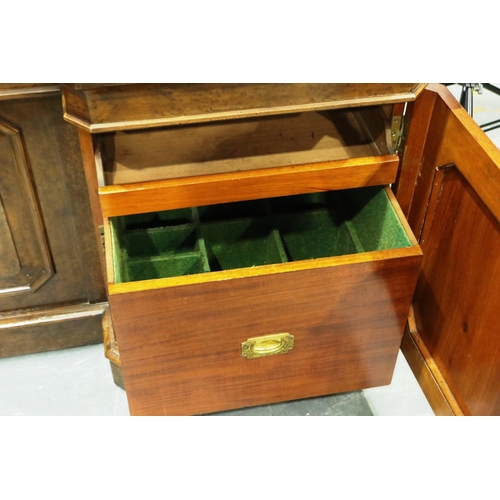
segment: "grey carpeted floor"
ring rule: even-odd
[[[329,396],[305,399],[304,400],[288,402],[230,411],[211,414],[211,416],[320,416],[373,416],[372,411],[362,391],[357,391]]]

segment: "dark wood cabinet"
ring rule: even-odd
[[[107,305],[88,194],[76,130],[64,121],[60,87],[52,85],[15,85],[0,84],[0,358],[102,342],[102,317]]]
[[[96,228],[101,227],[105,242],[107,289],[115,329],[106,330],[106,352],[117,372],[121,364],[132,414],[172,414],[201,413],[388,384],[400,345],[436,414],[500,415],[500,330],[494,318],[500,299],[500,152],[442,85],[383,84],[101,85],[63,85],[66,120],[78,126]],[[266,242],[254,260],[244,257],[256,238]],[[321,253],[322,236],[340,234],[327,253]],[[295,242],[301,239],[303,247],[296,253]]]

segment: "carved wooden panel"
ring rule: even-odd
[[[35,291],[47,281],[53,274],[53,268],[42,221],[38,202],[32,179],[32,175],[20,130],[0,118],[0,156],[2,163],[0,174],[0,259],[0,294],[27,293]]]
[[[102,342],[101,316],[106,308],[106,297],[100,261],[99,240],[95,234],[76,127],[64,122],[60,91],[55,86],[0,84],[0,358]]]
[[[20,270],[20,263],[15,248],[3,205],[0,198],[0,272],[0,276],[4,276],[9,277],[18,274]]]

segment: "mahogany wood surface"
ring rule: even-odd
[[[114,383],[121,388],[125,390],[121,365],[120,355],[115,335],[109,307],[107,307],[102,319],[104,348],[105,356],[109,361]]]
[[[411,93],[400,93],[389,85],[384,89],[393,95],[373,91],[376,86],[343,86],[338,84],[266,86],[253,85],[178,85],[158,84],[113,86],[99,85],[64,87],[66,118],[91,133],[142,129],[338,108],[410,101],[406,118],[409,122],[399,174],[388,181],[377,179],[379,184],[393,183],[404,214],[423,245],[426,257],[415,300],[417,330],[409,331],[403,346],[411,364],[436,409],[444,414],[498,414],[498,328],[493,320],[496,304],[500,303],[498,266],[491,252],[498,251],[498,222],[500,218],[500,152],[443,86],[414,86]],[[253,198],[276,196],[301,192],[314,192],[317,188],[316,180],[306,176],[328,175],[325,165],[307,163],[302,173],[297,166],[294,174],[273,168],[240,173],[242,184],[219,173],[207,177],[209,194],[204,194],[202,181],[197,178],[138,183],[120,186],[100,186],[99,196],[105,216],[119,215]],[[247,276],[230,271],[219,281],[207,278],[191,277],[109,285],[113,310],[119,321],[121,331],[131,347],[128,351],[136,413],[148,412],[150,403],[160,414],[159,401],[164,397],[152,387],[166,375],[150,349],[169,343],[154,329],[168,324],[166,314],[146,332],[158,341],[154,346],[136,347],[133,330],[142,331],[147,309],[168,297],[184,314],[189,306],[178,298],[188,289],[215,289],[226,286],[228,294],[232,284],[264,280],[279,282],[296,274],[326,272],[322,266]],[[358,166],[348,163],[342,167],[352,169],[342,182],[362,182],[361,171],[375,178],[358,160]],[[139,387],[149,376],[148,403],[144,407],[139,401]],[[333,266],[327,272],[340,272],[351,265],[348,256],[341,266]],[[192,339],[201,339],[201,315]],[[184,382],[191,392],[194,376],[186,375]],[[191,406],[190,412],[212,411]],[[189,361],[185,353],[178,357],[186,365]],[[209,316],[208,305],[199,310]],[[221,302],[228,312],[234,306]],[[340,189],[339,185],[331,185],[326,189]],[[236,312],[229,312],[229,318],[236,318]],[[156,160],[155,151],[146,151]],[[87,132],[87,146],[92,144]],[[437,167],[449,166],[435,173]],[[439,392],[431,393],[433,384]],[[153,360],[149,368],[145,359]],[[132,319],[136,314],[142,321]]]
[[[108,306],[103,315],[102,321],[103,327],[103,340],[106,358],[115,364],[119,366],[121,365],[119,351],[116,339],[114,332],[113,325],[110,312]]]
[[[390,84],[358,84],[354,83],[318,84],[167,84],[135,84],[119,86],[91,86],[85,89],[77,88],[73,85],[63,85],[65,119],[93,133],[121,130],[141,129],[166,125],[174,125],[259,116],[343,108],[411,101],[420,93],[424,86],[416,83]]]
[[[417,101],[408,105],[408,121],[411,125],[406,133],[408,134],[398,174],[398,178],[394,188],[397,195],[398,201],[403,212],[407,217],[411,205],[418,176],[421,171],[421,163],[426,160],[423,156],[423,152],[432,116],[432,112],[437,95],[433,92],[424,91]],[[419,231],[415,234],[419,235]]]
[[[445,172],[444,179],[435,187],[441,194],[434,207],[430,206],[424,230],[429,236],[421,243],[425,255],[423,267],[415,297],[417,328],[425,344],[465,413],[476,415],[500,415],[500,327],[498,323],[498,309],[500,302],[500,226],[461,174],[455,169]]]
[[[410,313],[407,327],[405,331],[401,345],[401,350],[405,357],[432,409],[436,416],[463,416],[463,412],[454,397],[440,370],[439,370],[418,333],[415,323],[413,309]]]
[[[263,276],[314,269],[323,269],[329,267],[338,267],[362,262],[376,262],[389,259],[402,258],[421,255],[420,248],[416,242],[415,246],[403,248],[368,252],[361,254],[353,254],[331,257],[312,259],[305,261],[298,261],[234,269],[175,277],[153,279],[120,283],[108,283],[109,295],[142,291],[188,285],[259,276]]]
[[[416,133],[409,144],[421,149],[421,156],[417,155],[406,164],[416,182],[415,191],[409,207],[409,222],[420,240],[424,254],[423,266],[414,302],[418,334],[464,413],[475,415],[500,415],[500,353],[498,340],[500,332],[496,318],[500,301],[500,236],[499,228],[500,212],[500,152],[443,86],[429,86],[420,97],[429,103],[435,98],[434,105],[426,104],[432,115],[430,120],[422,115],[429,126],[413,121],[426,137]],[[449,168],[436,171],[437,166]]]
[[[131,415],[189,415],[354,390],[390,383],[421,259],[419,255],[407,257],[283,273],[110,295],[110,302]],[[248,360],[241,357],[240,346],[247,338],[286,331],[295,336],[295,346],[289,353]]]
[[[389,123],[381,109],[375,106],[361,109],[302,113],[174,127],[164,127],[157,129],[100,135],[95,154],[103,157],[105,184],[121,184],[236,171],[305,164],[334,160],[389,154],[387,142]]]
[[[101,308],[95,313],[94,304],[105,302],[106,293],[99,265],[99,258],[95,242],[88,237],[94,230],[76,130],[62,119],[61,96],[37,85],[31,86],[9,86],[10,95],[17,89],[20,93],[10,100],[5,85],[1,90],[4,94],[0,104],[0,195],[2,208],[0,212],[0,253],[4,259],[0,269],[0,315],[2,323],[0,345],[0,356],[11,356],[100,342],[102,335],[100,323]],[[53,316],[51,310],[64,308],[57,321],[43,321]],[[88,308],[88,314],[74,314],[81,307]]]
[[[233,172],[176,179],[127,184],[119,186],[105,186],[98,189],[103,217],[107,217],[195,206],[203,206],[212,204],[254,199],[258,199],[331,190],[391,184],[396,178],[399,159],[396,154],[358,159],[340,160],[293,166],[288,166],[238,172]]]
[[[436,101],[432,109],[430,127],[427,133],[428,138],[420,159],[414,158],[417,162],[421,163],[414,195],[416,201],[412,204],[409,214],[409,220],[415,219],[415,223],[420,223],[425,211],[421,207],[426,204],[429,197],[433,178],[429,171],[439,166],[454,163],[481,198],[495,217],[500,221],[500,151],[473,120],[445,87],[438,85],[429,85],[421,96],[427,99],[427,93],[436,94]]]

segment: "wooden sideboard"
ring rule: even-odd
[[[97,235],[100,227],[105,241],[107,287],[112,321],[106,335],[106,351],[116,370],[120,364],[132,414],[193,414],[389,384],[400,345],[436,414],[500,415],[500,330],[495,318],[500,298],[500,153],[443,86],[412,84],[265,84],[117,85],[81,84],[63,86],[64,117],[78,127]],[[258,239],[273,242],[255,252],[256,260],[245,259],[251,243]],[[340,235],[325,254],[321,252],[324,236]],[[308,253],[293,250],[298,234]],[[234,234],[231,228],[248,224]]]
[[[0,84],[0,357],[6,357],[84,345],[102,342],[102,318],[107,306],[106,294],[102,277],[98,247],[94,238],[94,227],[76,130],[63,120],[61,92],[59,85],[35,84]]]

